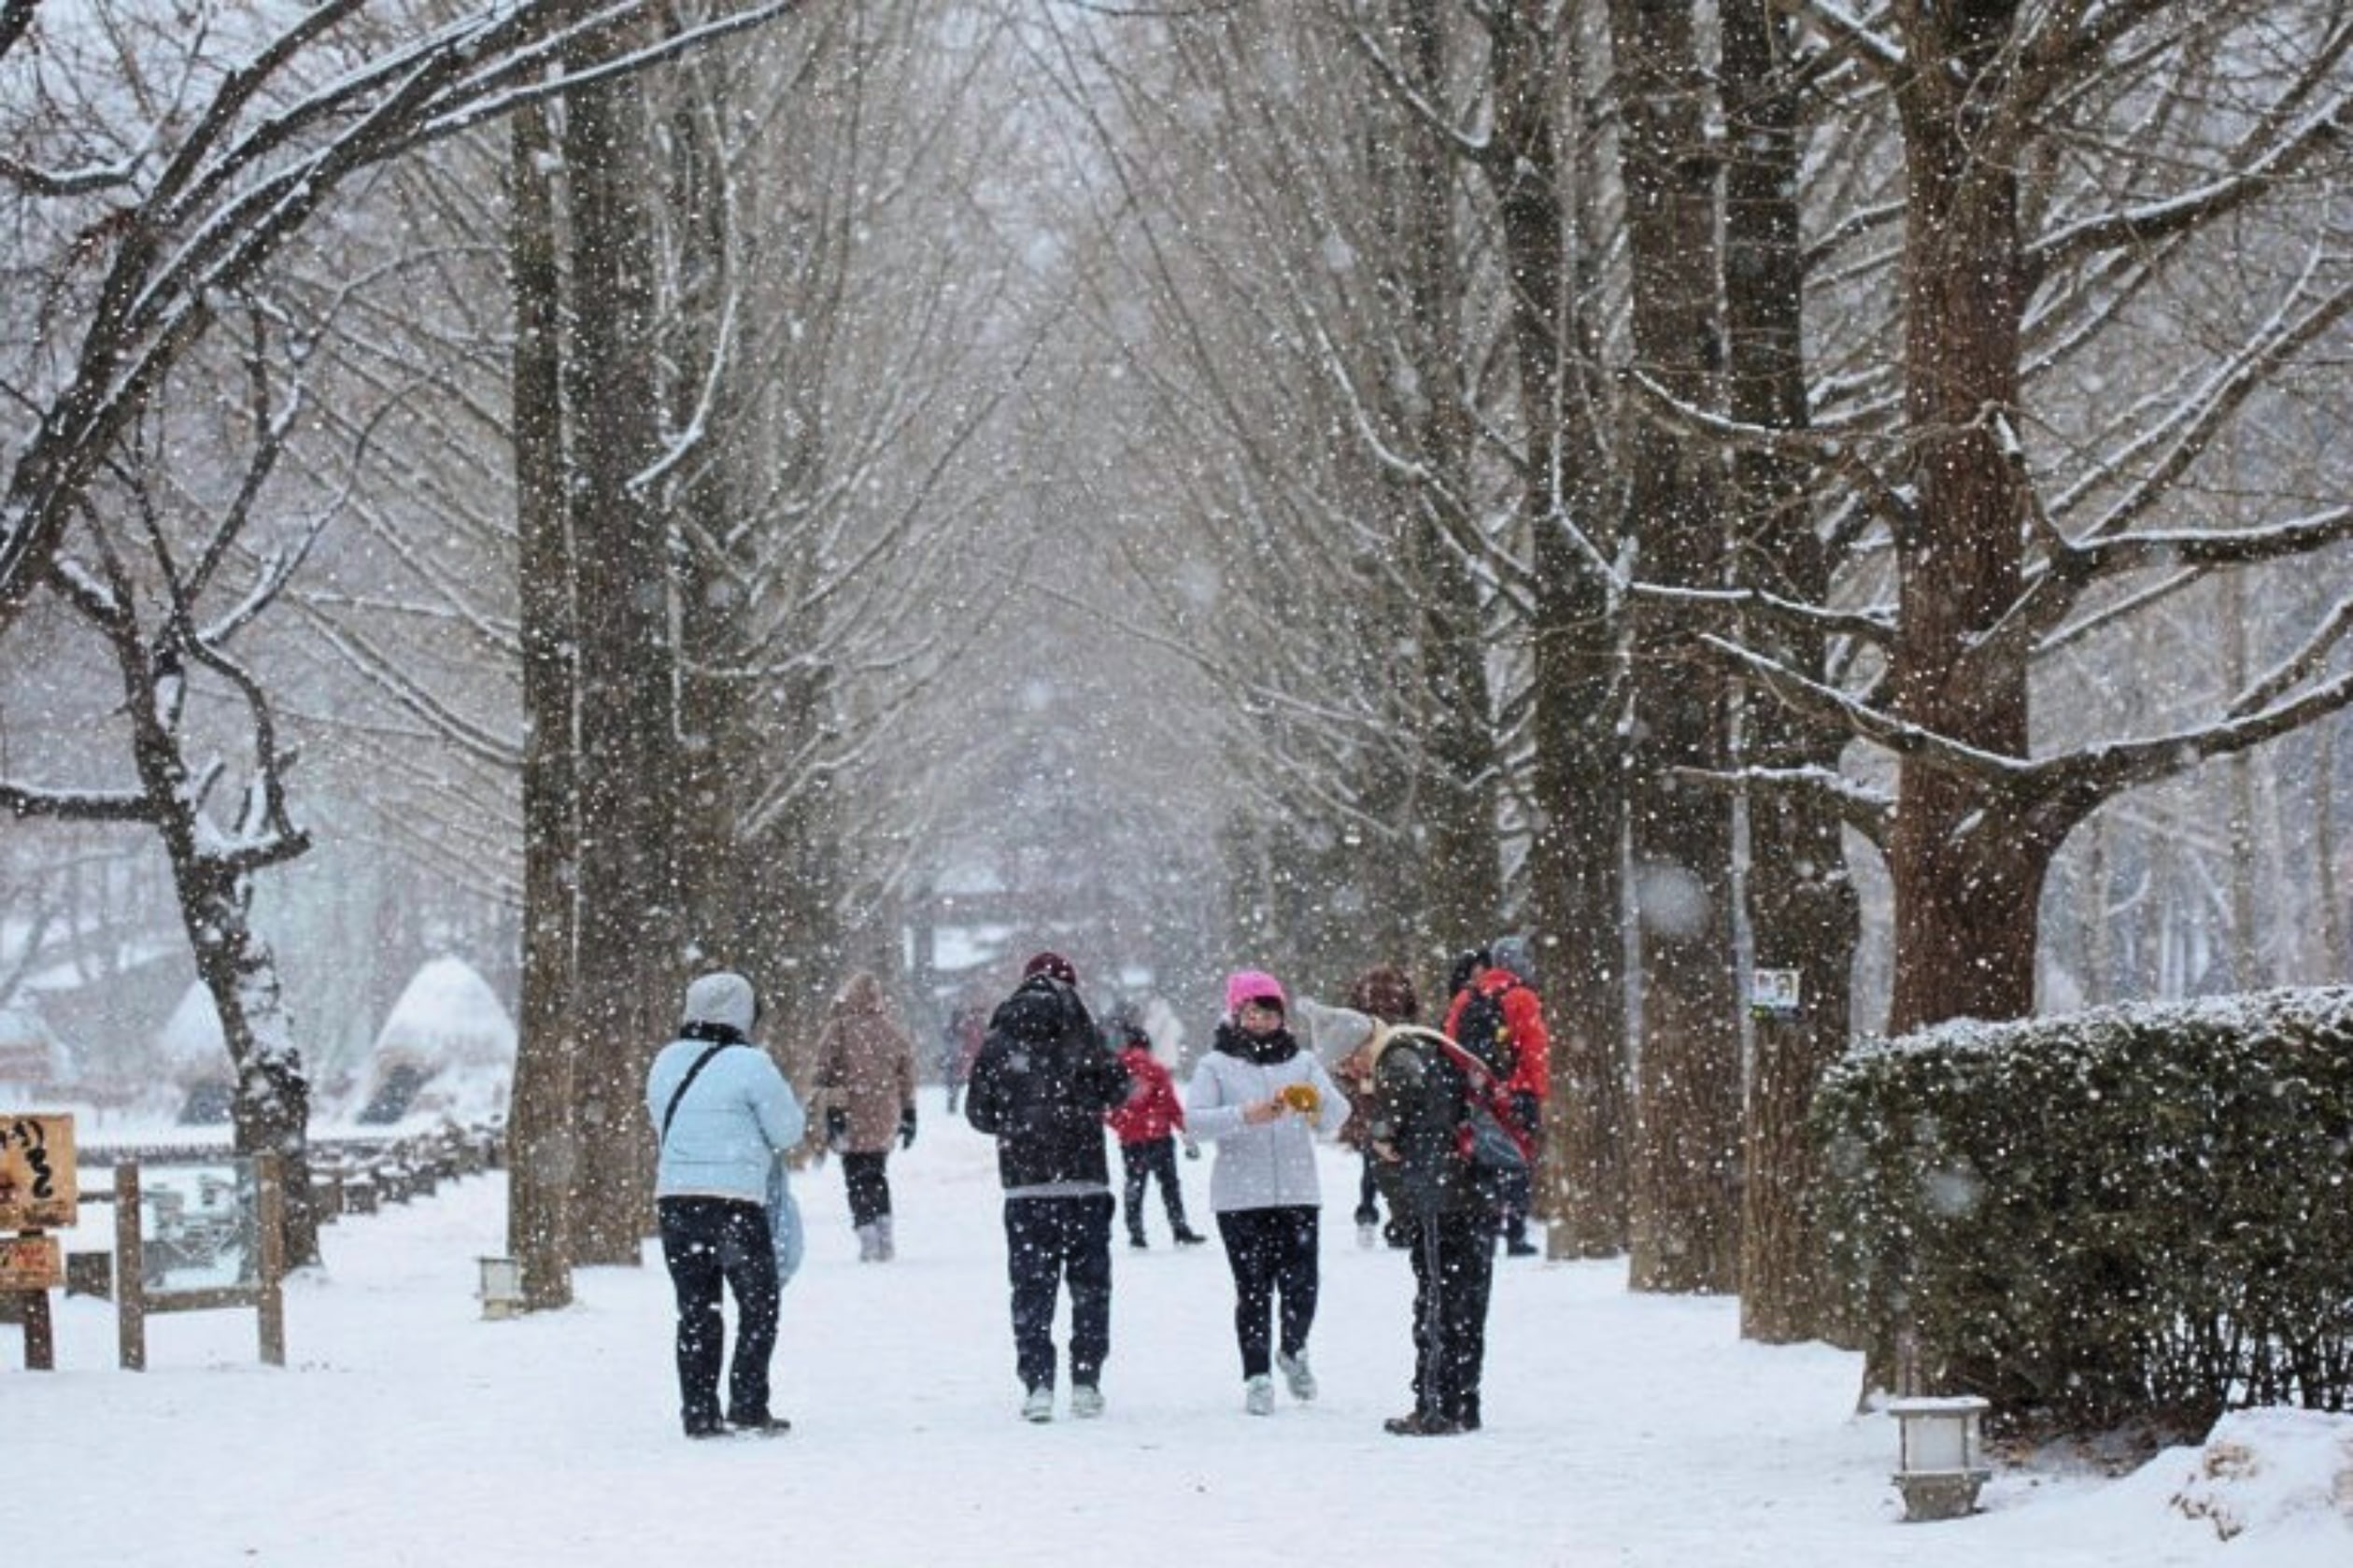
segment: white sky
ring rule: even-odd
[[[859,1265],[834,1166],[798,1179],[811,1257],[786,1294],[775,1406],[796,1423],[787,1437],[688,1444],[677,1427],[668,1283],[660,1266],[585,1271],[575,1308],[509,1323],[479,1319],[475,1257],[503,1250],[503,1181],[489,1176],[326,1232],[327,1265],[291,1286],[287,1370],[257,1365],[250,1312],[197,1313],[151,1321],[148,1373],[116,1371],[111,1308],[57,1295],[60,1372],[23,1373],[18,1331],[0,1328],[0,1468],[18,1487],[10,1537],[38,1567],[461,1568],[523,1562],[605,1568],[735,1561],[832,1565],[1097,1564],[1111,1568],[1420,1561],[1474,1565],[2222,1565],[2339,1568],[2353,1561],[2353,1417],[2304,1416],[2243,1432],[2252,1474],[2211,1489],[2247,1528],[2232,1542],[2171,1504],[2199,1463],[2180,1449],[2119,1480],[2057,1466],[2000,1474],[1974,1519],[1906,1525],[1888,1477],[1897,1448],[1890,1418],[1853,1415],[1857,1358],[1821,1347],[1769,1348],[1739,1341],[1732,1301],[1630,1296],[1619,1264],[1498,1263],[1482,1434],[1441,1441],[1389,1438],[1379,1423],[1409,1406],[1408,1272],[1401,1254],[1354,1246],[1352,1160],[1326,1149],[1324,1302],[1311,1349],[1323,1397],[1259,1420],[1245,1416],[1220,1250],[1170,1250],[1155,1208],[1147,1253],[1117,1242],[1108,1417],[1033,1428],[1017,1420],[992,1150],[927,1091],[918,1144],[892,1160],[900,1261]],[[1208,1159],[1183,1166],[1196,1224],[1207,1228]],[[66,1243],[105,1246],[104,1209]]]

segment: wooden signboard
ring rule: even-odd
[[[261,1359],[271,1365],[285,1365],[283,1188],[280,1162],[273,1155],[182,1165],[121,1162],[113,1167],[116,1217],[116,1295],[120,1363],[128,1371],[146,1367],[147,1318],[162,1313],[251,1307],[257,1310]]]
[[[64,1285],[63,1254],[57,1237],[46,1236],[0,1236],[0,1293],[41,1292]]]
[[[0,1232],[72,1228],[77,1222],[78,1199],[73,1117],[63,1114],[0,1112]]]

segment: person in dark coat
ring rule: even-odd
[[[1069,1361],[1071,1414],[1084,1418],[1101,1415],[1100,1371],[1110,1350],[1112,1195],[1105,1148],[1104,1113],[1126,1099],[1131,1077],[1107,1045],[1076,991],[1076,970],[1061,954],[1042,951],[1028,961],[1020,985],[995,1011],[968,1084],[965,1118],[976,1130],[995,1136],[1004,1209],[1016,1370],[1025,1390],[1023,1418],[1041,1422],[1053,1419],[1056,1358],[1052,1332],[1058,1290],[1067,1281],[1072,1304]]]
[[[1335,1070],[1352,1102],[1352,1115],[1338,1136],[1339,1142],[1358,1150],[1362,1157],[1358,1198],[1354,1215],[1360,1246],[1370,1248],[1378,1241],[1382,1220],[1376,1165],[1366,1131],[1368,1117],[1365,1107],[1371,1097],[1370,1050],[1362,1048],[1351,1053]],[[1380,1024],[1404,1024],[1418,1022],[1420,999],[1410,978],[1396,965],[1374,966],[1358,976],[1349,991],[1347,1007]],[[1388,1227],[1391,1245],[1402,1248],[1406,1242],[1402,1224],[1394,1223]]]
[[[959,1002],[951,1011],[943,1026],[941,1056],[942,1073],[946,1091],[946,1110],[951,1116],[958,1112],[960,1097],[985,1037],[985,1010],[974,1003]]]
[[[1480,1429],[1485,1324],[1495,1264],[1489,1204],[1468,1158],[1467,1085],[1435,1033],[1410,1025],[1379,1030],[1369,1047],[1372,1098],[1367,1133],[1385,1196],[1405,1234],[1415,1281],[1412,1333],[1414,1409],[1383,1424],[1393,1435],[1448,1436]]]
[[[1105,1121],[1119,1143],[1124,1171],[1123,1208],[1131,1248],[1147,1249],[1143,1207],[1148,1185],[1155,1177],[1159,1182],[1174,1241],[1180,1246],[1201,1245],[1208,1239],[1189,1227],[1176,1160],[1177,1137],[1185,1132],[1185,1113],[1169,1071],[1155,1056],[1152,1039],[1129,1011],[1120,1008],[1107,1017],[1107,1029],[1132,1081],[1127,1100],[1107,1113]],[[1185,1145],[1188,1156],[1198,1158],[1198,1149],[1187,1136]]]
[[[1515,1117],[1530,1144],[1541,1149],[1541,1109],[1550,1092],[1550,1040],[1539,996],[1533,985],[1531,951],[1525,939],[1510,935],[1457,959],[1457,980],[1443,1027],[1446,1035],[1489,1062],[1507,1055],[1510,1066],[1502,1067]],[[1524,1168],[1487,1178],[1487,1195],[1495,1228],[1510,1257],[1534,1256],[1540,1250],[1526,1236],[1533,1197],[1533,1172]],[[1483,1029],[1493,1030],[1494,1039],[1473,1039]],[[1469,1022],[1475,1013],[1486,1022],[1476,1027]]]

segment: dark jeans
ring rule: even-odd
[[[1319,1210],[1311,1207],[1278,1207],[1218,1212],[1217,1222],[1236,1286],[1235,1326],[1245,1378],[1268,1374],[1270,1370],[1269,1341],[1276,1295],[1280,1295],[1280,1348],[1291,1356],[1303,1352],[1314,1319],[1319,1283]]]
[[[1494,1269],[1494,1245],[1488,1212],[1479,1209],[1409,1221],[1410,1254],[1416,1284],[1412,1337],[1417,1356],[1412,1382],[1416,1412],[1427,1418],[1453,1422],[1479,1422],[1485,1324]]]
[[[1026,1390],[1055,1385],[1056,1361],[1052,1334],[1058,1287],[1067,1278],[1071,1305],[1070,1371],[1073,1385],[1094,1385],[1109,1352],[1112,1282],[1110,1239],[1114,1200],[1107,1194],[1075,1197],[1007,1198],[1004,1212],[1017,1374]]]
[[[1532,1204],[1533,1172],[1525,1169],[1482,1171],[1479,1181],[1489,1210],[1489,1235],[1503,1236],[1509,1245],[1524,1245]]]
[[[1182,1234],[1188,1230],[1176,1159],[1176,1140],[1172,1135],[1161,1138],[1120,1145],[1125,1177],[1124,1209],[1128,1235],[1137,1242],[1145,1239],[1143,1207],[1149,1179],[1157,1176],[1172,1232]]]
[[[666,1197],[658,1202],[659,1233],[677,1303],[676,1357],[684,1422],[688,1432],[716,1430],[721,1420],[718,1387],[724,1350],[722,1282],[733,1292],[737,1308],[737,1339],[730,1378],[728,1420],[755,1422],[771,1415],[769,1369],[777,1333],[780,1293],[769,1217],[764,1207],[748,1201],[706,1197]]]
[[[843,1152],[840,1158],[853,1225],[864,1226],[891,1214],[891,1201],[886,1174],[887,1151],[873,1152]]]
[[[1360,1226],[1379,1224],[1381,1218],[1373,1157],[1368,1151],[1362,1154],[1358,1199],[1354,1216],[1355,1223]]]

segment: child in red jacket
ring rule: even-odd
[[[1184,1111],[1168,1069],[1154,1057],[1151,1040],[1130,1012],[1119,1008],[1105,1018],[1106,1031],[1117,1047],[1119,1058],[1130,1074],[1132,1085],[1127,1100],[1104,1115],[1120,1146],[1125,1175],[1124,1208],[1131,1249],[1147,1249],[1142,1208],[1149,1179],[1158,1176],[1174,1239],[1180,1246],[1202,1244],[1206,1237],[1189,1229],[1175,1159],[1176,1136],[1184,1130]],[[1186,1156],[1198,1157],[1198,1150],[1187,1137]]]

